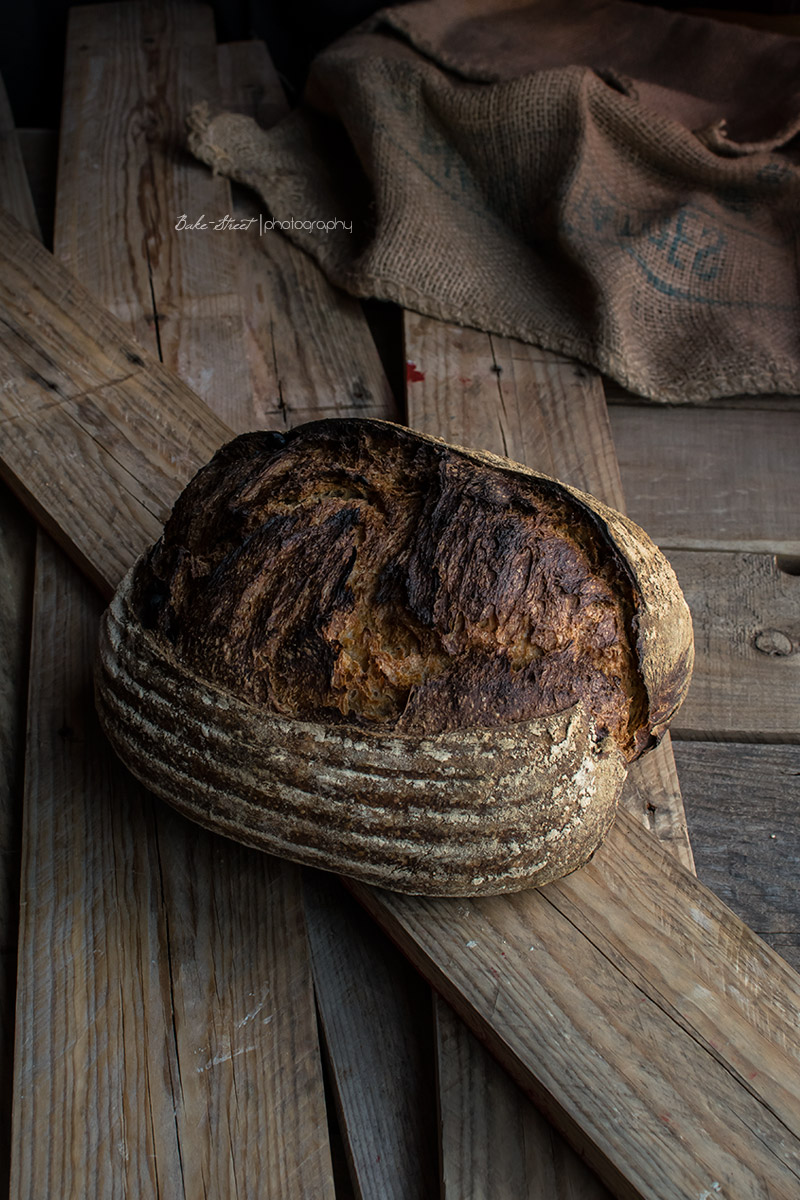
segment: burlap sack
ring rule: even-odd
[[[612,0],[523,4],[509,0],[426,1],[384,11],[317,57],[302,107],[266,133],[244,116],[192,114],[191,146],[200,159],[260,192],[271,214],[318,262],[331,280],[356,296],[384,298],[437,317],[531,342],[590,363],[635,392],[664,401],[700,401],[724,394],[800,391],[800,331],[798,294],[800,41]],[[353,229],[319,227],[337,219]]]

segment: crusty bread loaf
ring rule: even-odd
[[[613,819],[628,762],[657,742],[686,692],[692,665],[691,622],[683,598],[667,561],[638,527],[590,497],[494,455],[466,451],[385,421],[317,421],[288,433],[247,433],[223,448],[183,491],[160,540],[126,577],[103,621],[97,676],[98,707],[106,732],[124,760],[148,786],[201,823],[265,849],[402,891],[444,895],[495,893],[540,884],[573,870],[593,853]]]

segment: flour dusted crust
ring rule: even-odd
[[[496,456],[462,449],[383,421],[336,420],[311,423],[285,434],[247,433],[223,448],[183,491],[159,541],[125,579],[103,621],[97,676],[98,707],[105,729],[122,758],[148,786],[202,824],[267,850],[401,891],[435,895],[489,894],[542,884],[585,863],[610,827],[629,761],[656,743],[685,694],[692,666],[691,624],[685,603],[667,562],[640,528],[588,496]]]

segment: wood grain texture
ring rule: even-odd
[[[671,737],[668,733],[657,748],[630,764],[620,803],[687,869],[694,872],[694,861],[679,779],[673,752]]]
[[[800,981],[791,969],[624,812],[590,865],[562,881],[514,897],[433,903],[354,886],[353,891],[518,1081],[588,1159],[615,1195],[677,1200],[707,1192],[763,1200],[796,1196],[800,1174],[800,1108],[797,1027]]]
[[[185,147],[185,116],[195,102],[220,103],[212,9],[199,4],[126,3],[104,5],[101,19],[95,5],[70,9],[59,157],[59,190],[55,227],[58,256],[70,269],[80,265],[80,279],[100,302],[123,320],[139,342],[174,368],[184,381],[232,424],[242,395],[251,391],[247,364],[241,349],[244,327],[237,283],[236,232],[211,227],[231,213],[230,186],[191,158]],[[204,216],[206,230],[175,229],[183,215],[190,224]]]
[[[411,921],[425,906],[383,894],[369,894],[374,909],[388,925],[399,911],[408,915],[407,948],[447,992],[498,1047],[523,1040],[526,1045],[510,1057],[526,1083],[582,1144],[622,1195],[637,1195],[646,1182],[650,1195],[678,1195],[698,1184],[698,1192],[718,1179],[712,1169],[724,1167],[733,1189],[745,1196],[796,1194],[797,1177],[772,1154],[774,1126],[762,1127],[762,1102],[752,1088],[797,1078],[796,1067],[783,1058],[782,1043],[795,1028],[796,1012],[789,1021],[785,1009],[796,1004],[797,978],[725,910],[721,916],[715,899],[659,850],[658,844],[623,812],[611,836],[594,862],[570,879],[575,891],[569,919],[559,917],[556,927],[539,940],[536,978],[527,982],[555,992],[546,1009],[524,989],[510,1006],[489,967],[500,970],[495,961],[478,962],[464,950],[472,929],[459,926],[453,906],[438,904],[425,908],[425,920]],[[707,1085],[709,1059],[716,1061],[698,1037],[685,1034],[675,1015],[691,1005],[722,1027],[710,1036],[726,1064],[712,1075],[731,1090],[722,1095]],[[505,950],[501,938],[521,936],[520,946],[534,944],[516,922],[512,901],[500,900],[487,945],[500,957]],[[662,985],[661,967],[678,962],[681,993],[666,1011],[647,995],[647,1008],[637,1007],[645,984]],[[565,1045],[555,1034],[566,1008],[577,1006],[563,1078],[555,1080],[541,1053]],[[743,1133],[738,1152],[730,1152],[729,1127],[741,1101],[749,1125],[764,1134],[755,1147]],[[609,945],[594,949],[590,936],[598,920],[612,916],[620,932],[613,963]],[[793,1154],[796,1108],[781,1109],[783,1146]],[[604,867],[593,897],[588,888],[590,874],[616,846],[620,872]],[[609,1071],[617,1109],[611,1139],[597,1123],[608,1118]],[[630,955],[637,961],[636,985],[625,984],[616,962]],[[625,1039],[643,1028],[638,1013],[647,1011],[648,1021],[637,1052],[648,1051],[641,1061]],[[596,1040],[607,1028],[614,1037],[598,1064]],[[529,898],[535,912],[553,908],[547,896],[534,892]],[[653,918],[641,932],[642,897],[652,901]],[[679,1137],[658,1118],[662,1113],[678,1121]],[[704,1072],[702,1085],[691,1086],[693,1064]],[[736,1004],[737,1020],[729,1027],[726,1015],[730,1003]],[[61,469],[58,452],[49,450],[52,471]],[[567,1119],[567,1104],[575,1091],[577,1111]],[[625,874],[632,862],[641,864],[625,884]],[[674,1111],[662,1107],[663,1096],[679,1105]],[[702,1121],[692,1106],[702,1097]],[[560,1098],[557,1105],[547,1100],[551,1092]],[[573,1069],[584,1057],[587,1070]]]
[[[464,444],[481,446],[546,472],[584,489],[624,512],[624,501],[600,376],[575,362],[524,344],[408,313],[404,315],[408,423]],[[435,1002],[438,1036],[443,1182],[446,1197],[481,1196],[504,1186],[508,1195],[543,1197],[552,1194],[555,1180],[566,1196],[605,1196],[605,1188],[495,1064],[463,1024],[454,1019],[444,1000]],[[677,778],[667,738],[656,753],[636,762],[623,791],[623,800],[646,826],[667,838],[684,863],[691,866],[691,851]],[[475,1149],[492,1144],[491,1156]]]
[[[7,1196],[11,1161],[11,1122],[13,1091],[13,1059],[19,911],[19,889],[28,663],[36,531],[33,521],[7,487],[0,484],[0,867],[2,874],[0,881],[0,1195]],[[4,85],[0,79],[0,207],[12,212],[33,235],[38,236],[38,223]]]
[[[35,528],[29,516],[4,485],[0,485],[0,673],[0,1092],[0,1195],[5,1194],[10,1168],[10,1142],[19,903],[19,876],[29,640],[35,542]]]
[[[226,111],[236,111],[252,117],[262,128],[269,128],[288,113],[289,107],[279,76],[273,64],[265,43],[259,39],[252,39],[218,44],[217,49],[217,61],[221,102]]]
[[[597,497],[623,512],[624,502],[600,377],[576,362],[520,342],[445,323],[413,313],[404,314],[408,420],[411,426],[464,446],[489,450],[550,474]]]
[[[84,762],[59,761],[54,769],[63,789],[74,787],[74,841],[59,844],[56,801],[43,752],[38,777],[32,771],[29,804],[37,819],[27,828],[25,895],[36,899],[31,923],[22,927],[25,957],[20,977],[20,1010],[36,1032],[18,1043],[15,1121],[15,1175],[21,1194],[88,1195],[102,1174],[102,1195],[332,1195],[332,1180],[308,950],[297,870],[220,843],[165,812],[127,778],[129,828],[93,822],[115,798],[86,750]],[[136,70],[136,30],[119,26],[138,6],[107,6],[87,14],[79,36],[94,34],[104,68],[132,109],[145,96],[158,133],[150,139],[151,160],[160,151],[159,178],[179,192],[184,181],[180,161],[168,153],[169,99],[151,75],[142,80]],[[81,672],[88,681],[96,638],[97,612],[87,612],[66,567],[55,558],[38,589],[45,658],[59,666],[71,635],[82,652],[63,677],[62,690]],[[229,415],[248,410],[250,397],[235,340],[215,349],[215,379],[204,377],[202,331],[191,305],[176,312],[172,339],[158,339],[157,349],[188,377],[196,373]],[[91,275],[94,230],[109,224],[110,189],[98,187],[76,230],[62,234],[74,269]],[[146,182],[120,171],[127,183],[127,253],[149,257]],[[158,49],[174,74],[178,92],[208,55],[169,54],[182,22],[166,12]],[[104,898],[101,880],[86,877],[86,861],[91,858],[112,892],[130,873],[139,885],[122,906],[108,901],[114,916],[120,908],[122,928],[95,906]],[[95,117],[93,92],[82,93],[67,67],[68,112],[82,136]],[[115,410],[106,391],[97,407],[92,437],[115,420],[123,432],[132,418],[128,405]],[[150,409],[149,454],[160,447],[165,409],[157,396]],[[42,961],[39,948],[53,942],[71,947],[67,960]],[[66,168],[58,187],[67,209],[80,179]],[[90,691],[73,702],[75,711],[90,710],[91,749],[98,743]],[[180,484],[167,472],[156,480],[169,504]],[[110,928],[128,952],[117,959],[103,941]],[[113,275],[113,263],[99,262],[95,282],[104,286]],[[73,27],[67,62],[86,52]],[[47,697],[37,693],[35,715],[48,725]],[[183,394],[208,423],[202,404],[185,388]],[[73,1073],[90,1088],[91,1103],[72,1081]],[[99,979],[94,968],[99,953],[109,968]],[[74,631],[58,625],[72,607]],[[108,158],[121,151],[122,139],[106,147]],[[153,969],[148,973],[137,960],[143,949]],[[193,256],[185,252],[179,262],[191,273]],[[139,320],[132,304],[126,316],[134,328]],[[131,351],[132,366],[145,363],[141,352]],[[221,378],[226,386],[221,398],[212,384]],[[174,444],[167,462],[181,463]],[[65,1080],[60,1050],[71,1065]],[[123,125],[136,111],[117,113]],[[143,864],[139,850],[149,845],[151,851]],[[137,990],[138,975],[151,986]]]
[[[426,1200],[438,1191],[438,1154],[430,1021],[430,990],[333,877],[305,871],[305,899],[317,997],[354,1189],[362,1200]]]
[[[661,548],[737,550],[800,555],[797,514],[800,509],[800,411],[787,408],[773,411],[680,407],[647,408],[638,406],[614,405],[610,410],[611,424],[630,516],[645,528]]]
[[[445,1137],[442,1148],[442,1196],[510,1200],[612,1200],[608,1191],[559,1134],[440,996],[435,1007],[436,1046],[440,1119]]]
[[[314,419],[358,416],[399,419],[395,402],[359,302],[331,285],[313,260],[276,230],[260,231],[259,218],[269,217],[248,189],[234,188],[234,209],[239,219],[253,222],[251,229],[238,235],[240,289],[245,313],[247,354],[253,381],[254,405],[260,427],[287,428]],[[267,126],[286,114],[288,106],[263,42],[253,41],[219,46],[224,105],[227,110],[243,112]]]
[[[108,594],[141,551],[155,540],[182,486],[232,432],[179,379],[139,346],[124,325],[94,301],[89,292],[10,216],[0,213],[0,364],[5,382],[0,397],[3,475],[43,525],[61,541],[86,573]],[[47,464],[48,454],[59,461],[55,474]]]
[[[687,816],[695,850],[699,877],[797,970],[800,961],[800,746],[675,741],[675,755],[686,795]]]
[[[312,1014],[309,965],[297,951],[305,945],[298,875],[285,865],[215,839],[156,807],[119,764],[100,735],[94,712],[91,672],[100,602],[46,539],[38,551],[26,789],[15,1094],[13,1195],[24,1196],[190,1196],[319,1194],[319,1144],[282,1145],[288,1127],[314,1127],[315,1079],[319,1067],[314,1038],[298,1029],[303,1012]],[[263,1105],[278,1077],[286,1112]],[[288,1023],[278,1006],[288,993],[295,1017]]]
[[[687,698],[673,725],[673,735],[685,738],[718,738],[760,741],[800,741],[800,576],[782,568],[773,555],[671,551],[670,558],[692,612],[696,652],[695,669]]]

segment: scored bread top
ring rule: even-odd
[[[582,699],[601,734],[610,734],[628,760],[651,744],[650,703],[637,650],[640,595],[637,579],[602,519],[569,488],[500,459],[471,453],[387,422],[336,420],[303,425],[287,434],[245,433],[223,448],[183,491],[158,543],[137,569],[132,602],[140,622],[169,641],[177,654],[199,674],[274,713],[413,735],[502,726],[564,711]]]

